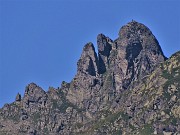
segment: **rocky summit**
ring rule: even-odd
[[[77,73],[70,83],[63,81],[60,87],[56,88],[50,87],[48,91],[44,91],[41,87],[34,83],[28,84],[22,97],[18,92],[13,103],[4,105],[0,110],[0,135],[157,135],[180,135],[180,51],[175,53],[169,58],[165,57],[157,40],[148,27],[135,21],[132,21],[122,27],[119,32],[117,39],[113,40],[103,34],[97,35],[97,45],[98,51],[96,54],[94,44],[89,41],[84,47],[80,58],[77,63]]]

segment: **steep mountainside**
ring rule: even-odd
[[[71,135],[117,135],[121,134],[126,135],[149,135],[153,134],[176,135],[180,134],[180,52],[177,52],[168,59],[164,56],[160,46],[157,40],[150,30],[144,25],[135,21],[131,21],[120,29],[118,38],[115,41],[100,33],[97,37],[98,55],[95,51],[93,43],[87,43],[84,47],[80,58],[77,64],[77,73],[70,83],[62,82],[61,86],[56,89],[52,87],[46,92],[34,83],[29,84],[25,89],[24,97],[17,93],[15,101],[10,104],[6,104],[0,110],[0,135],[47,135]]]

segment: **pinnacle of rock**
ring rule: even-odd
[[[110,52],[112,48],[113,41],[109,38],[102,34],[99,34],[97,37],[98,54],[99,62],[99,73],[101,74],[105,72],[106,72],[106,71],[108,68],[109,62],[108,57],[109,59]]]
[[[83,51],[79,60],[77,64],[78,68],[78,72],[77,70],[78,74],[84,73],[82,74],[88,74],[94,76],[96,76],[98,73],[98,67],[97,62],[98,64],[97,60],[98,61],[96,52],[95,51],[94,45],[92,43],[88,43],[84,46]]]
[[[21,101],[21,95],[19,93],[16,95],[16,99],[15,100],[17,101]]]
[[[22,98],[24,105],[24,107],[28,107],[33,106],[33,104],[39,105],[37,104],[43,104],[44,106],[44,103],[47,98],[46,92],[40,87],[38,86],[34,83],[30,83],[27,87],[26,85],[25,93],[23,99]]]

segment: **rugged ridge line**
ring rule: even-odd
[[[80,58],[77,63],[77,73],[70,83],[63,81],[60,87],[56,89],[52,87],[46,92],[40,87],[34,83],[29,84],[25,89],[25,93],[23,97],[18,93],[15,100],[12,104],[6,104],[0,110],[0,135],[8,134],[29,135],[56,135],[60,134],[65,135],[72,134],[105,135],[124,134],[122,135],[137,134],[162,134],[166,135],[171,134],[178,135],[180,132],[180,85],[180,52],[178,52],[168,59],[164,55],[160,46],[157,40],[148,27],[135,21],[132,21],[122,27],[119,32],[119,37],[113,40],[103,34],[97,35],[97,45],[98,51],[96,54],[94,46],[91,42],[87,43],[84,47]]]

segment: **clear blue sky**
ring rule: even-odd
[[[58,87],[61,83],[64,80],[68,82],[72,79],[76,72],[76,64],[81,54],[84,44],[90,41],[96,45],[96,37],[98,33],[103,33],[113,39],[117,38],[120,27],[133,19],[144,24],[149,27],[157,38],[166,56],[168,57],[172,54],[180,49],[180,0],[116,0],[46,0],[0,0],[0,108],[5,103],[9,103],[13,102],[17,93],[20,92],[23,96],[25,87],[29,82],[34,82],[46,90],[47,90],[49,86]]]

